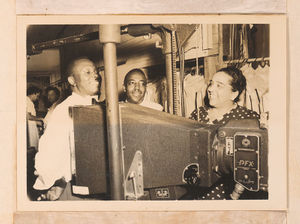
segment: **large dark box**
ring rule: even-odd
[[[120,103],[121,123],[123,139],[124,153],[124,172],[126,177],[129,170],[136,152],[139,150],[142,155],[144,189],[168,186],[187,185],[187,178],[184,173],[190,167],[196,166],[197,177],[201,177],[198,181],[197,185],[202,186],[210,186],[220,177],[212,171],[212,156],[210,152],[214,137],[219,126],[215,125],[206,125],[189,119],[158,111],[137,105],[126,103]],[[106,110],[105,105],[95,105],[91,106],[79,106],[71,108],[74,126],[75,149],[76,165],[76,185],[89,187],[89,194],[100,193],[109,192],[108,148],[106,129]]]

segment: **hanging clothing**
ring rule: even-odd
[[[188,116],[198,107],[203,106],[203,102],[206,92],[206,85],[205,80],[203,75],[193,75],[189,74],[185,77],[184,81],[184,85],[185,113],[186,117],[190,117]]]
[[[269,66],[265,66],[264,68],[260,66],[258,66],[258,67],[255,71],[255,76],[248,81],[252,83],[252,85],[257,89],[261,96],[267,92],[269,91]]]
[[[157,79],[159,80],[155,80],[152,82],[147,84],[146,92],[144,98],[144,100],[151,102],[157,103],[160,104],[161,102],[161,95],[163,84],[163,79]]]
[[[264,96],[261,97],[262,103],[261,102],[262,108],[262,112],[268,112],[269,110],[269,92],[266,93],[262,95]]]
[[[251,64],[245,64],[240,70],[242,71],[244,76],[245,76],[247,82],[246,89],[246,99],[244,103],[242,99],[245,99],[244,92],[241,96],[241,101],[237,104],[242,105],[258,113],[267,112],[268,110],[268,97],[263,97],[269,90],[269,66],[265,66],[263,69],[260,65],[255,71],[252,67]]]
[[[37,125],[36,121],[29,120],[27,117],[28,125],[28,137],[29,145],[28,143],[29,148],[31,147],[35,147],[36,150],[38,150],[39,134],[37,127]],[[26,101],[27,99],[27,113],[29,113],[34,116],[36,116],[36,111],[34,105],[34,104],[28,96],[27,95]]]
[[[261,107],[268,107],[268,100],[266,99],[263,106],[262,103],[262,96],[268,92],[269,90],[269,67],[267,66],[266,65],[263,69],[261,66],[257,66],[259,67],[255,70],[255,75],[247,79],[247,89],[248,95],[247,99],[251,97],[252,104],[252,108],[250,108],[258,113],[265,111],[265,109]],[[248,105],[247,108],[249,108],[250,107]]]
[[[255,71],[252,67],[251,64],[246,63],[246,64],[243,65],[240,69],[242,72],[246,79],[251,79],[254,75],[255,77],[256,72]]]

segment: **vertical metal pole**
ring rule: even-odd
[[[107,124],[108,139],[109,161],[110,181],[111,191],[111,195],[113,200],[124,200],[124,183],[123,160],[122,153],[121,132],[119,112],[118,94],[117,87],[117,65],[116,44],[121,42],[120,27],[119,25],[99,25],[99,37],[100,41],[103,45],[104,64],[106,95],[106,102]]]
[[[168,31],[164,31],[163,40],[163,54],[165,54],[165,60],[166,72],[167,90],[167,103],[168,111],[169,113],[173,113],[173,75],[172,62],[171,39],[171,35]]]
[[[172,55],[170,54],[166,54],[165,58],[166,68],[166,73],[167,91],[167,100],[168,112],[172,114],[173,114],[173,88],[172,65]]]
[[[224,25],[220,24],[218,26],[218,35],[219,41],[218,39],[219,47],[218,45],[219,49],[218,48],[219,52],[219,63],[221,68],[225,67],[224,66],[223,59],[223,53],[224,55],[223,50],[223,26]]]
[[[172,31],[171,39],[171,43],[172,61],[172,66],[173,88],[173,113],[174,115],[178,115],[178,82],[176,68],[176,44],[175,35],[175,31]]]

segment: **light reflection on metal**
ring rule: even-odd
[[[109,167],[110,176],[110,180],[111,196],[113,200],[124,200],[124,179],[123,152],[122,140],[121,133],[119,101],[118,97],[117,84],[117,57],[116,44],[121,42],[120,31],[120,25],[99,25],[99,38],[100,42],[103,46],[104,69],[105,75],[106,103],[106,111],[108,143]]]

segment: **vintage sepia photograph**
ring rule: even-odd
[[[252,16],[145,17],[141,16],[87,17],[20,17],[18,23],[18,159],[17,164],[18,210],[132,210],[152,210],[243,209],[284,209],[286,205],[286,193],[285,90],[286,42],[277,33],[285,33],[285,17],[277,16]]]

